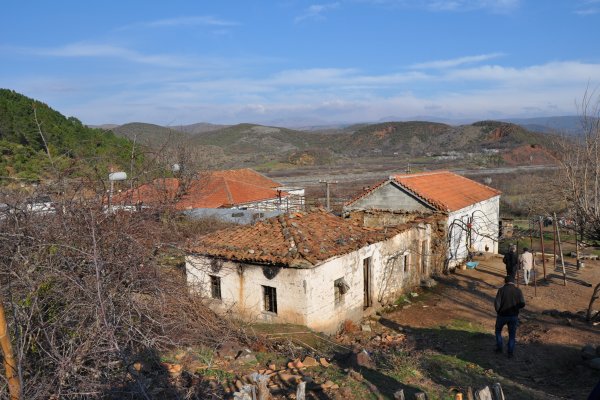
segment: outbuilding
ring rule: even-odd
[[[366,210],[383,210],[413,212],[443,213],[446,217],[446,243],[447,249],[446,268],[452,268],[466,260],[470,251],[498,253],[500,191],[449,171],[432,171],[419,173],[394,175],[365,191],[344,205],[345,214]]]

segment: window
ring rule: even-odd
[[[276,288],[267,286],[262,286],[263,290],[263,302],[264,310],[273,313],[277,314],[277,307]]]
[[[349,285],[345,282],[344,278],[340,278],[334,281],[334,304],[339,304],[343,301],[344,297],[344,294],[348,292],[349,288]]]
[[[231,217],[235,218],[239,218],[244,216],[244,213],[242,212],[235,212],[231,214]]]
[[[221,278],[217,276],[211,275],[209,275],[210,279],[211,293],[211,297],[215,299],[221,299]]]
[[[410,259],[409,253],[405,253],[403,257],[403,268],[404,272],[408,272],[409,267]]]

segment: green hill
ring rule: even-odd
[[[130,140],[134,140],[138,143],[152,147],[158,148],[174,140],[178,140],[187,139],[189,135],[183,132],[154,124],[135,122],[118,126],[110,130],[116,134],[116,135],[128,138]]]
[[[67,118],[47,105],[8,89],[0,89],[0,176],[37,180],[47,178],[58,170],[64,171],[68,169],[76,175],[95,168],[106,171],[109,164],[127,165],[131,148],[129,140],[116,137],[113,133],[87,127],[74,117]]]
[[[336,139],[341,135],[326,135],[310,133],[285,128],[273,127],[244,123],[194,136],[190,141],[197,144],[217,146],[222,148],[226,154],[238,155],[243,154],[280,155],[293,151],[325,146],[334,150],[338,148]]]

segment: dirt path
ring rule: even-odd
[[[541,267],[538,267],[538,285],[536,297],[534,287],[521,285],[527,305],[522,315],[517,335],[517,345],[515,357],[511,359],[493,352],[495,315],[493,303],[497,290],[503,283],[504,268],[499,257],[492,257],[482,261],[476,270],[460,270],[455,274],[440,278],[440,286],[431,292],[418,297],[410,304],[404,304],[402,309],[385,315],[379,323],[400,329],[407,328],[415,339],[415,349],[425,353],[429,351],[452,356],[479,366],[502,381],[507,398],[553,398],[584,399],[600,377],[599,373],[587,367],[580,356],[580,348],[588,342],[600,346],[600,328],[589,325],[572,316],[550,316],[547,311],[554,309],[574,313],[586,309],[593,289],[584,282],[595,283],[600,282],[600,263],[587,261],[585,270],[577,271],[573,266],[568,267],[567,286],[563,286],[561,271],[554,271],[551,261],[547,267],[547,281],[543,281]],[[439,384],[448,387],[452,378],[440,373]],[[432,379],[437,380],[434,373]]]

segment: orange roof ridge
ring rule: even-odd
[[[448,170],[433,170],[431,171],[423,171],[415,173],[395,174],[391,176],[395,177],[408,178],[426,176],[444,173],[452,173]]]

